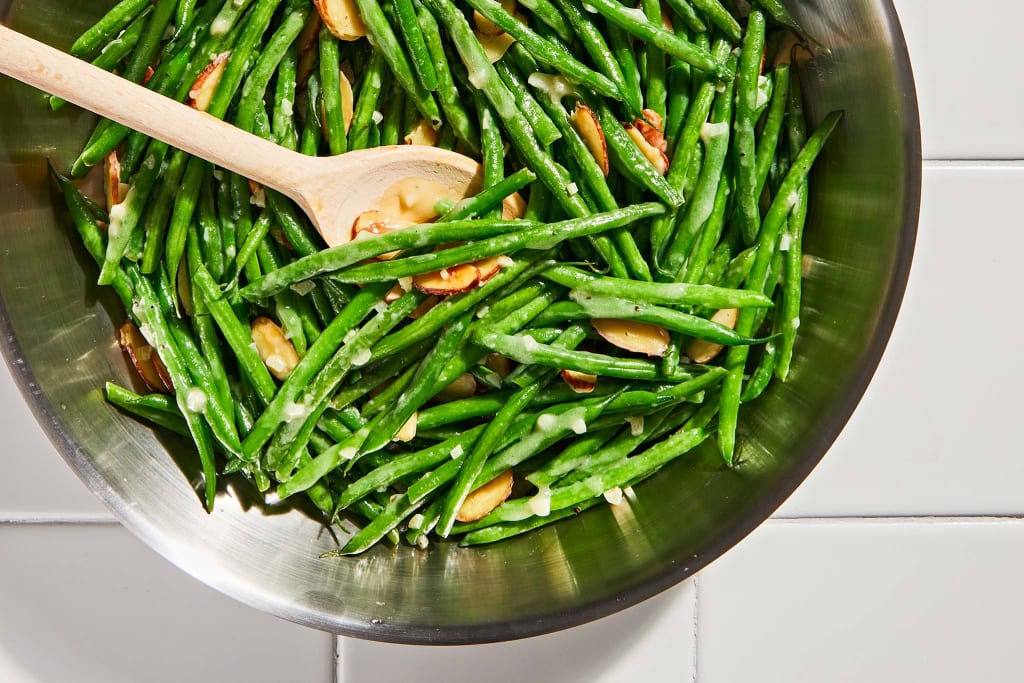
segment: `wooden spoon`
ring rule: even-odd
[[[479,183],[480,167],[474,160],[451,151],[418,145],[393,146],[357,151],[331,157],[312,157],[293,152],[208,115],[128,81],[10,29],[0,25],[0,72],[220,166],[277,190],[295,200],[311,220],[330,247],[350,241],[354,220],[395,183],[413,177],[437,182],[459,197],[467,195],[472,185]]]

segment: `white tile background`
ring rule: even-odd
[[[439,649],[385,645],[333,638],[269,617],[225,598],[173,568],[120,528],[61,461],[37,426],[0,363],[0,434],[5,434],[4,473],[0,481],[0,683],[183,681],[330,683],[504,681],[736,683],[873,681],[880,683],[1024,680],[1024,666],[1016,648],[1024,596],[1018,576],[1024,552],[1024,453],[1016,434],[1024,373],[1015,300],[1024,235],[1017,219],[1024,178],[1024,148],[1024,92],[1015,76],[1024,8],[1007,0],[976,0],[966,12],[943,10],[927,0],[896,0],[917,72],[926,162],[921,229],[906,302],[887,354],[858,412],[822,464],[775,518],[690,582],[622,613],[571,631],[509,644]]]

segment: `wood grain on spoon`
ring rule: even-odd
[[[455,196],[465,197],[481,175],[478,162],[451,151],[416,145],[388,147],[356,151],[333,157],[310,157],[286,149],[238,129],[229,124],[132,83],[0,25],[0,72],[162,141],[278,191],[293,199],[305,212],[330,247],[352,239],[352,225],[360,213],[373,206],[387,188],[410,177],[432,181],[450,189]]]

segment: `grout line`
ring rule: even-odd
[[[799,525],[804,524],[829,525],[867,524],[886,525],[899,525],[988,524],[996,523],[1009,524],[1018,524],[1024,522],[1024,515],[970,515],[894,516],[878,515],[876,516],[846,516],[802,517],[798,516],[790,517],[772,517],[765,521],[766,524],[781,525]]]
[[[75,515],[56,514],[50,515],[41,513],[22,516],[6,516],[0,515],[0,526],[35,525],[98,525],[111,526],[119,524],[118,520],[111,516],[100,513]]]
[[[334,640],[333,666],[332,673],[332,683],[344,683],[341,673],[341,661],[343,653],[343,636],[335,635]]]
[[[700,575],[698,574],[693,577],[692,581],[694,590],[693,603],[693,630],[691,642],[692,646],[692,683],[697,683],[699,675],[698,666],[699,636],[699,614],[700,592]]]
[[[1024,168],[1024,160],[1008,159],[924,159],[922,163],[923,168],[960,168],[964,169],[977,168]]]

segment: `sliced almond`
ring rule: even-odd
[[[504,380],[512,371],[512,361],[508,358],[500,354],[493,353],[489,354],[484,364],[487,368],[493,371]]]
[[[151,66],[147,66],[141,83],[143,86],[147,85],[152,78],[155,74],[155,70]]]
[[[108,211],[113,207],[123,202],[130,188],[129,185],[121,182],[121,168],[118,155],[116,150],[110,152],[105,159],[104,168],[104,186]]]
[[[473,16],[473,21],[477,32],[486,36],[498,36],[504,33],[503,29],[492,22],[479,12],[474,9]]]
[[[208,65],[200,73],[195,80],[188,94],[187,104],[193,108],[205,112],[209,107],[225,70],[230,53],[226,52],[219,55]]]
[[[361,233],[365,233],[377,235],[386,233],[396,229],[391,223],[388,217],[382,212],[378,210],[368,210],[359,215],[353,225],[353,239],[357,238]],[[394,259],[399,255],[400,251],[392,251],[377,256],[372,260],[379,261],[386,261]]]
[[[119,344],[128,357],[139,376],[150,390],[162,393],[173,393],[170,387],[170,382],[165,383],[155,364],[160,362],[154,350],[148,343],[134,322],[128,320],[118,329],[118,338]]]
[[[624,124],[626,131],[630,137],[640,149],[644,155],[655,167],[663,176],[669,171],[669,160],[666,152],[661,150],[658,146],[651,144],[647,139],[642,131],[635,126],[630,124]]]
[[[606,177],[609,173],[609,158],[606,141],[601,125],[591,109],[582,103],[578,103],[573,113],[573,122],[581,137]]]
[[[490,63],[493,64],[502,59],[505,53],[515,40],[510,34],[502,32],[500,35],[487,35],[477,31],[473,31],[484,50]]]
[[[503,203],[502,218],[505,220],[512,220],[521,218],[525,215],[527,207],[527,202],[517,191],[505,199]]]
[[[468,291],[477,285],[480,275],[476,267],[472,264],[464,264],[413,277],[414,286],[422,292],[442,296],[454,295]]]
[[[354,0],[314,0],[314,4],[328,30],[336,37],[344,41],[354,41],[367,35],[367,30]]]
[[[341,106],[342,115],[346,131],[348,131],[351,127],[354,116],[354,95],[351,82],[343,68],[340,72]]]
[[[666,353],[670,339],[668,331],[659,326],[630,320],[608,319],[592,319],[591,323],[595,330],[608,342],[618,347],[628,351],[645,354],[652,357],[661,357]]]
[[[482,285],[499,273],[503,268],[515,264],[509,257],[502,255],[494,256],[475,262],[474,265],[477,269],[479,273],[479,284]]]
[[[595,375],[569,370],[561,370],[561,376],[565,383],[577,393],[591,393],[595,390],[598,377]]]
[[[660,114],[652,109],[642,109],[642,117],[635,120],[634,124],[641,132],[646,140],[652,145],[663,151],[667,150],[667,144],[663,135],[663,120]]]
[[[704,340],[696,339],[687,347],[686,354],[694,363],[705,364],[715,359],[724,349],[723,345]],[[738,317],[738,309],[721,309],[712,316],[711,320],[734,330]]]
[[[319,41],[319,33],[322,21],[318,12],[310,15],[305,24],[296,41],[298,53],[300,58],[310,52],[318,51]]]
[[[417,436],[418,414],[414,412],[413,414],[402,427],[392,440],[398,442],[407,443],[411,441]]]
[[[425,119],[421,119],[408,134],[404,135],[404,141],[406,145],[435,146],[438,138],[438,134]]]
[[[477,381],[471,373],[466,372],[461,375],[454,381],[436,395],[434,401],[440,403],[444,403],[473,397],[476,393],[477,389]]]
[[[458,511],[456,518],[459,522],[472,522],[482,519],[507,499],[511,494],[514,481],[513,472],[509,469],[469,494]]]
[[[299,358],[292,343],[287,339],[282,329],[270,319],[265,317],[261,317],[253,321],[251,328],[251,337],[262,360],[273,376],[282,381],[286,380],[299,362]]]

